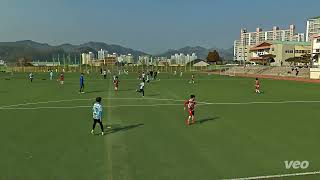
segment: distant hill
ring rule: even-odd
[[[20,58],[24,58],[30,60],[38,60],[42,61],[46,60],[50,61],[53,57],[57,57],[59,53],[60,59],[63,56],[67,56],[71,55],[72,59],[77,58],[79,61],[80,55],[79,57],[80,53],[87,52],[92,52],[97,53],[98,50],[102,49],[106,50],[110,53],[127,54],[132,54],[136,58],[141,55],[146,55],[146,53],[117,45],[111,45],[101,42],[90,42],[78,45],[64,44],[56,46],[52,46],[48,44],[44,43],[40,43],[29,40],[23,40],[25,41],[9,42],[0,42],[0,58],[12,63],[16,62]]]
[[[78,45],[67,44],[63,44],[55,46],[52,46],[46,43],[40,43],[30,40],[22,40],[24,41],[8,42],[0,42],[0,58],[10,63],[15,63],[19,58],[23,58],[30,61],[35,60],[45,61],[46,60],[51,61],[53,57],[57,59],[58,55],[62,61],[62,57],[70,57],[73,61],[75,58],[78,62],[80,59],[80,54],[83,53],[92,52],[96,54],[98,50],[102,49],[106,50],[110,53],[125,54],[132,54],[137,61],[138,56],[145,55],[149,55],[147,53],[129,48],[123,47],[119,45],[108,44],[101,42],[90,42]],[[219,52],[220,56],[227,60],[231,60],[233,56],[233,49],[225,49],[213,48],[209,49],[199,46],[193,47],[188,46],[177,50],[169,50],[164,53],[156,55],[169,57],[174,54],[177,53],[191,54],[195,52],[199,59],[206,59],[208,52],[215,49]]]
[[[189,54],[196,53],[199,59],[206,59],[207,56],[209,51],[217,50],[218,51],[220,56],[226,60],[232,60],[233,58],[233,48],[228,49],[212,48],[208,49],[200,46],[193,47],[187,46],[176,50],[170,49],[166,52],[158,55],[158,56],[162,56],[169,57],[174,54],[178,53]]]

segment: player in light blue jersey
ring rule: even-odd
[[[50,80],[53,80],[53,70],[50,70],[49,76],[50,74]]]
[[[93,113],[93,126],[91,132],[93,134],[94,134],[94,130],[97,122],[100,126],[101,130],[101,134],[104,135],[104,130],[102,122],[102,113],[103,109],[101,103],[102,99],[101,97],[97,97],[92,109]]]

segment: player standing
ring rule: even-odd
[[[184,76],[183,75],[182,69],[180,72],[180,77]]]
[[[63,85],[64,83],[64,75],[63,71],[60,75],[60,84]]]
[[[117,75],[113,81],[114,87],[114,88],[116,92],[118,91],[119,83],[120,82],[118,77]]]
[[[193,73],[191,79],[190,83],[194,84],[195,82],[195,75]]]
[[[29,74],[29,79],[32,84],[34,77],[34,76],[32,72]]]
[[[196,123],[195,122],[195,107],[196,103],[195,99],[195,95],[191,95],[189,100],[185,101],[184,106],[184,111],[187,107],[188,109],[188,113],[189,115],[187,121],[186,119],[186,124],[189,125],[190,125],[190,120],[192,120],[192,124]]]
[[[145,82],[145,77],[146,75],[144,71],[142,74],[142,81]]]
[[[146,82],[149,83],[150,82],[149,75],[148,73],[146,76]]]
[[[101,135],[104,135],[104,130],[102,122],[102,113],[103,109],[101,103],[102,99],[101,97],[97,97],[92,109],[93,111],[93,126],[91,132],[91,134],[94,134],[94,130],[97,122],[100,126],[101,130]]]
[[[84,75],[85,74],[81,73],[80,78],[80,88],[79,93],[83,94],[84,92],[85,94],[84,89]]]
[[[255,92],[259,94],[260,94],[260,83],[258,78],[256,78],[255,83]]]
[[[154,73],[152,69],[150,72],[151,79],[153,79],[153,73]]]
[[[50,74],[49,72],[50,76],[50,80],[53,80],[53,70],[50,70]]]
[[[106,79],[107,75],[107,71],[105,70],[103,70],[103,78]]]
[[[156,80],[157,79],[158,71],[156,71],[155,70],[153,79]]]

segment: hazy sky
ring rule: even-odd
[[[306,21],[307,17],[319,16],[320,0],[270,0],[266,1],[252,0],[132,0],[0,0],[0,41],[12,41],[29,39],[54,45],[68,43],[78,44],[89,41],[99,41],[111,44],[117,44],[136,49],[154,53],[162,52],[170,48],[178,48],[186,46],[196,46],[230,48],[233,44],[233,40],[238,39],[240,28],[244,27],[253,32],[257,26],[270,30],[274,24],[286,29],[290,24],[296,24],[298,32],[305,32]]]

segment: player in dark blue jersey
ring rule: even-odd
[[[79,93],[84,93],[84,75],[85,74],[81,73],[80,78],[80,89]]]

